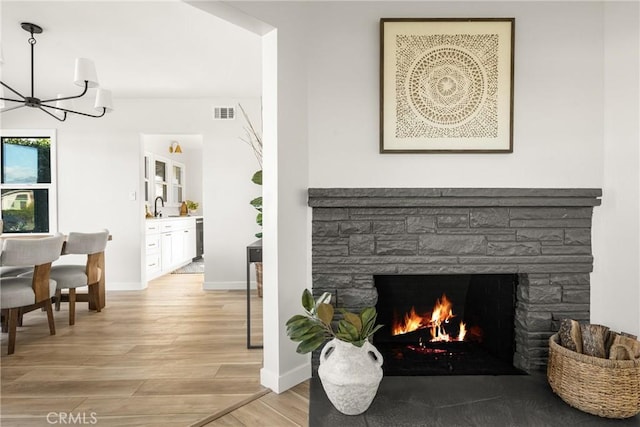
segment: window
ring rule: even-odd
[[[3,233],[35,234],[49,234],[57,231],[57,213],[55,136],[55,132],[51,130],[41,131],[27,130],[23,131],[9,131],[3,130],[0,136],[0,186],[1,214],[4,224]]]

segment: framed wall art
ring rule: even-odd
[[[382,18],[380,22],[381,50],[380,153],[513,153],[513,94],[514,18],[421,19],[405,18]]]

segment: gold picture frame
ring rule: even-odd
[[[380,26],[380,153],[513,153],[513,90],[515,18],[381,18]]]

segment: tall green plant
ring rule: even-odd
[[[257,224],[262,228],[262,196],[259,196],[250,201],[250,203],[258,212],[256,219]],[[262,170],[258,170],[260,171],[255,172],[251,179],[252,182],[258,185],[262,186]],[[257,237],[262,239],[262,231],[254,235]]]
[[[254,173],[251,179],[252,182],[258,185],[262,186],[262,138],[253,125],[246,112],[243,108],[241,104],[238,104],[239,107],[247,124],[245,127],[245,137],[239,138],[245,143],[250,146],[260,166],[260,170]],[[262,228],[262,195],[253,199],[249,202],[258,212],[256,216],[256,223]],[[254,235],[257,237],[262,239],[262,231]]]
[[[366,307],[358,314],[352,313],[343,309],[339,309],[343,316],[337,323],[337,330],[332,324],[335,311],[331,301],[331,294],[327,292],[323,293],[318,299],[314,299],[310,291],[305,289],[302,295],[302,305],[305,311],[304,315],[295,315],[288,320],[286,324],[288,336],[295,342],[300,342],[296,350],[299,353],[303,354],[314,350],[321,346],[328,339],[335,338],[353,344],[359,348],[383,325],[375,325],[377,314],[375,307]]]

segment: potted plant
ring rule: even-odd
[[[257,185],[262,186],[262,139],[260,135],[253,125],[248,115],[240,103],[238,106],[242,113],[246,123],[245,129],[245,137],[239,138],[251,148],[258,163],[261,168],[252,175],[251,181]],[[255,262],[257,292],[259,297],[263,297],[263,292],[262,279],[263,275],[262,262]],[[262,195],[250,200],[249,204],[255,208],[258,212],[256,216],[256,223],[262,228]],[[256,238],[262,238],[262,231],[255,234]]]
[[[190,200],[186,200],[186,204],[189,214],[194,213],[198,208],[199,204],[196,202]]]
[[[334,406],[341,412],[348,415],[356,415],[365,411],[370,405],[374,398],[383,375],[382,369],[383,357],[368,339],[383,325],[376,325],[377,312],[374,307],[366,307],[358,314],[339,309],[343,319],[333,322],[335,311],[331,301],[331,294],[325,292],[315,300],[310,291],[305,289],[302,295],[302,304],[305,314],[292,316],[286,323],[288,337],[299,343],[296,352],[304,354],[317,349],[328,340],[321,352],[318,373],[327,396]]]

